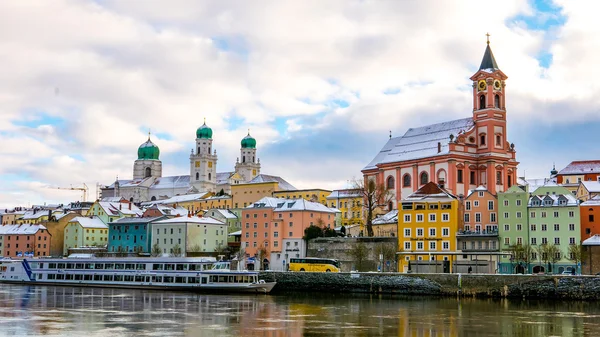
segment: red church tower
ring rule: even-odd
[[[362,171],[365,179],[375,179],[394,193],[398,202],[428,182],[433,181],[443,186],[455,195],[467,195],[468,191],[482,185],[493,194],[507,190],[516,181],[517,165],[515,147],[507,141],[506,104],[506,89],[505,82],[508,77],[500,70],[490,47],[489,38],[479,70],[470,78],[473,82],[473,113],[472,117],[415,128],[410,128],[403,136],[391,138],[373,160]],[[396,203],[389,203],[388,208],[396,208]]]

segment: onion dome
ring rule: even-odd
[[[204,120],[204,124],[200,127],[197,129],[196,134],[197,138],[202,139],[212,139],[212,133],[213,133],[211,128],[207,126],[205,121]]]
[[[551,176],[554,176],[558,174],[558,171],[556,169],[554,164],[553,163],[553,167],[551,171],[550,170]]]
[[[154,160],[158,160],[159,158],[160,151],[158,147],[150,140],[150,134],[148,138],[148,139],[145,143],[141,144],[139,148],[138,149],[138,159]]]
[[[255,149],[256,147],[256,141],[251,135],[250,137],[250,133],[248,131],[248,135],[242,139],[241,143],[241,147],[244,148],[250,148]]]

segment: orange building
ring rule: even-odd
[[[461,229],[474,232],[491,231],[497,231],[498,227],[497,217],[498,201],[496,196],[491,193],[484,187],[480,186],[469,194],[467,198],[464,201],[464,224]]]
[[[469,117],[410,129],[402,136],[390,138],[373,160],[362,171],[365,179],[374,179],[394,194],[396,201],[400,201],[430,181],[442,186],[451,193],[458,196],[466,196],[468,191],[482,185],[493,194],[505,191],[516,182],[517,172],[516,150],[508,140],[506,86],[507,76],[499,69],[488,42],[481,65],[471,78],[473,90],[472,95],[473,109]]]
[[[248,257],[256,257],[259,251],[264,248],[265,255],[261,257],[271,270],[284,270],[290,258],[305,257],[306,245],[303,239],[305,229],[312,225],[334,229],[337,210],[329,208],[317,202],[312,202],[302,199],[286,199],[265,197],[243,209],[241,218],[242,228],[242,245]]]
[[[580,204],[580,212],[581,234],[581,242],[597,234],[600,234],[600,196],[598,196]]]
[[[20,225],[5,225],[0,227],[0,256],[13,258],[20,257],[27,257],[50,256],[51,235],[47,230],[45,226],[38,224],[24,224]]]

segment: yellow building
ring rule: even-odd
[[[231,186],[233,202],[233,208],[237,209],[240,208],[244,208],[265,197],[272,197],[275,192],[282,191],[297,191],[297,189],[282,178],[278,176],[274,176],[261,174],[252,179],[249,183],[233,185]]]
[[[452,272],[452,264],[455,260],[456,248],[456,235],[462,215],[459,199],[433,182],[429,182],[403,200],[398,211],[398,247],[399,255],[398,270],[405,272],[409,270],[414,273],[441,272]]]
[[[305,189],[303,190],[294,190],[292,191],[284,190],[273,192],[272,196],[276,198],[297,199],[304,199],[308,201],[314,202],[318,202],[324,205],[327,205],[327,197],[333,192],[329,190],[319,189]]]
[[[340,190],[333,190],[326,198],[326,206],[333,208],[337,208],[341,213],[341,221],[340,225],[347,227],[353,225],[360,225],[360,232],[364,232],[363,205],[363,195],[361,191],[356,189],[344,189]]]

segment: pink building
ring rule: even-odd
[[[288,258],[305,257],[306,247],[303,238],[305,229],[311,225],[334,228],[335,224],[337,209],[333,209],[316,202],[312,202],[302,199],[286,199],[266,197],[243,209],[241,218],[242,230],[241,242],[247,256],[254,257],[260,249],[264,247],[268,257],[266,262],[271,270],[285,270],[285,265],[290,262]]]
[[[481,185],[493,194],[507,190],[516,180],[517,169],[516,152],[513,144],[509,143],[507,130],[506,87],[505,83],[507,76],[499,69],[488,42],[482,62],[476,73],[471,77],[473,88],[472,102],[474,106],[470,117],[409,129],[403,136],[391,138],[376,156],[362,171],[365,179],[375,179],[393,192],[397,202],[409,195],[428,182],[432,181],[441,185],[455,195],[466,196],[469,191]]]
[[[46,227],[40,224],[24,224],[6,225],[0,226],[0,256],[13,258],[31,256],[37,257],[50,255],[50,250],[51,236]]]

